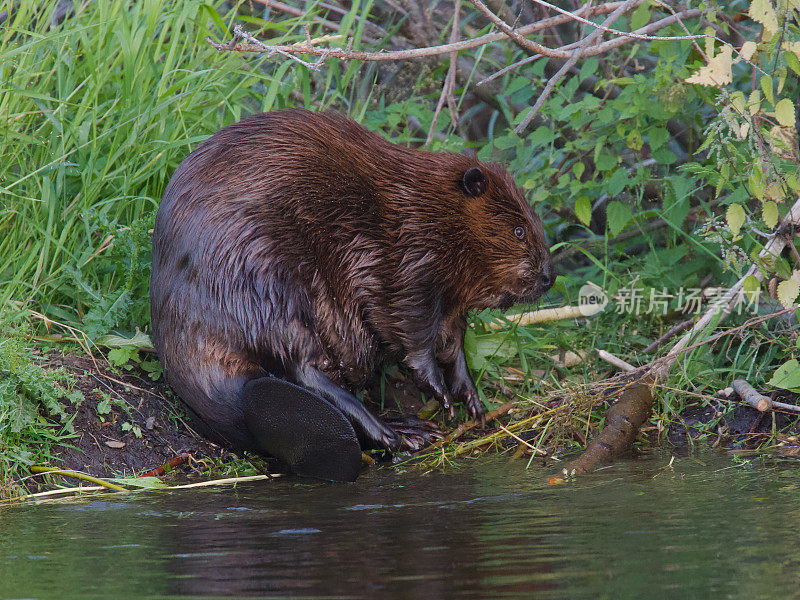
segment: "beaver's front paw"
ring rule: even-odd
[[[398,434],[403,437],[403,446],[411,451],[415,451],[427,446],[444,437],[442,433],[433,422],[416,417],[412,415],[401,417],[384,419],[384,422],[388,425]]]

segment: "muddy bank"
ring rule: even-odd
[[[73,423],[75,437],[68,441],[69,446],[59,446],[50,466],[77,470],[101,477],[141,475],[170,461],[181,454],[188,453],[201,464],[186,463],[177,471],[186,473],[207,471],[210,459],[215,464],[234,457],[221,448],[205,440],[193,431],[190,419],[180,401],[169,390],[163,379],[153,383],[142,371],[112,370],[102,358],[93,358],[85,355],[51,352],[39,363],[46,368],[65,368],[75,379],[77,387],[83,394],[85,400],[76,407]]]
[[[241,458],[203,438],[193,428],[192,418],[183,404],[169,389],[163,377],[154,383],[143,371],[135,369],[131,371],[111,369],[102,357],[94,359],[86,355],[51,352],[39,363],[46,368],[64,367],[73,375],[85,399],[76,409],[73,423],[75,434],[68,446],[58,448],[50,466],[77,470],[101,477],[141,475],[161,466],[184,454],[192,457],[170,472],[172,478],[220,474],[225,464]],[[729,449],[755,448],[771,439],[783,445],[778,452],[788,456],[798,456],[797,440],[800,432],[800,420],[796,415],[774,412],[762,413],[748,406],[737,405],[732,410],[730,398],[704,405],[690,405],[674,419],[666,437],[667,444],[677,453],[690,452],[697,441]],[[383,417],[418,414],[425,409],[425,398],[403,371],[395,369],[365,392],[363,399],[370,410]],[[446,434],[461,423],[461,419],[436,421]],[[267,468],[271,472],[282,472],[281,465],[273,461],[266,463],[256,461],[260,468]],[[491,427],[486,430],[474,430],[461,439],[468,439],[488,434]],[[507,441],[509,450],[520,443],[519,438]],[[798,397],[793,394],[783,400],[795,402]],[[659,435],[652,435],[652,443],[658,444]]]
[[[65,368],[75,379],[77,388],[82,392],[85,399],[75,410],[73,425],[75,433],[68,446],[58,448],[50,466],[81,471],[100,477],[128,476],[141,475],[161,466],[184,454],[192,456],[172,472],[181,476],[203,474],[225,462],[236,460],[238,456],[206,440],[196,432],[188,409],[170,390],[163,377],[154,382],[142,371],[135,367],[131,370],[110,368],[104,358],[82,354],[51,352],[37,362],[46,369]],[[424,398],[411,381],[400,373],[396,373],[383,383],[385,400],[381,402],[380,382],[365,393],[365,402],[375,413],[385,417],[416,414],[423,408]],[[270,460],[267,466],[271,472],[280,472],[283,466]]]

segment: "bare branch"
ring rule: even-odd
[[[561,80],[583,54],[585,49],[592,45],[603,33],[601,29],[596,29],[579,42],[578,46],[561,68],[548,81],[544,89],[534,105],[516,127],[514,131],[518,134],[524,132],[551,93],[557,82]],[[612,23],[625,12],[634,6],[640,4],[640,0],[628,0],[612,12],[604,21],[604,25]]]
[[[682,23],[682,19],[686,19],[695,18],[702,15],[703,11],[696,9],[690,9],[656,21],[636,30],[632,33],[643,34],[657,31],[677,22]],[[480,81],[477,85],[482,85],[495,79],[512,70],[540,59],[544,56],[542,54],[533,55],[507,66],[488,77]],[[603,53],[620,46],[633,40],[633,38],[618,38],[598,45],[585,51],[582,56],[592,56]],[[576,48],[580,42],[577,42],[560,47],[558,50],[564,50]]]
[[[457,122],[457,109],[453,93],[455,87],[458,55],[458,51],[453,51],[450,56],[450,62],[448,70],[439,100],[436,107],[425,144],[427,146],[432,141],[438,116],[443,108],[445,102],[447,102],[450,113],[451,123],[455,129]],[[450,43],[452,44],[457,42],[459,37],[459,21],[461,0],[455,0],[454,5]]]
[[[568,16],[572,19],[614,35],[644,40],[652,40],[673,41],[693,39],[706,37],[704,34],[692,35],[687,32],[687,36],[651,36],[634,32],[626,32],[610,28],[596,24],[580,16],[542,0],[531,0],[534,2]]]
[[[479,0],[470,0],[475,7],[482,13],[504,33],[522,48],[538,54],[559,58],[566,58],[554,50],[528,39],[507,24],[490,10],[485,4]],[[641,4],[644,0],[632,0]]]
[[[324,60],[335,58],[370,61],[388,61],[412,59],[428,56],[433,56],[466,50],[507,39],[507,34],[500,32],[490,33],[476,38],[442,45],[404,50],[371,52],[353,51],[337,48],[314,48],[303,44],[291,45],[272,45],[244,36],[237,37],[236,32],[242,28],[236,26],[234,30],[234,38],[225,43],[216,43],[208,37],[207,42],[219,51],[230,51],[272,54],[276,53],[296,55],[303,54],[320,57]],[[527,35],[570,21],[570,17],[559,15],[520,27],[513,30],[520,35]],[[586,11],[582,9],[572,13],[584,16],[592,16],[606,14],[621,6],[625,2],[609,2]],[[572,53],[564,52],[560,57],[567,58]],[[240,43],[243,38],[252,43]]]

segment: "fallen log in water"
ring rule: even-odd
[[[581,456],[566,465],[562,470],[561,475],[551,478],[549,483],[554,484],[563,483],[566,478],[589,472],[600,462],[608,462],[626,451],[634,441],[641,426],[651,415],[653,399],[650,387],[640,382],[622,390],[618,401],[607,410],[604,429],[593,439]]]

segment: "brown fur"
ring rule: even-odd
[[[238,397],[245,381],[271,373],[307,388],[328,399],[370,436],[389,447],[400,439],[342,388],[361,387],[383,353],[400,355],[439,399],[465,401],[476,416],[482,409],[465,364],[462,345],[467,311],[533,300],[549,289],[554,277],[542,225],[505,169],[457,154],[431,153],[396,145],[337,114],[290,110],[254,115],[220,131],[193,152],[176,170],[164,194],[154,232],[151,301],[154,341],[172,388],[207,422],[213,434],[239,447],[259,451],[258,436],[249,431]],[[467,171],[478,177],[478,193],[464,186]],[[516,227],[524,227],[524,239],[515,236]]]

